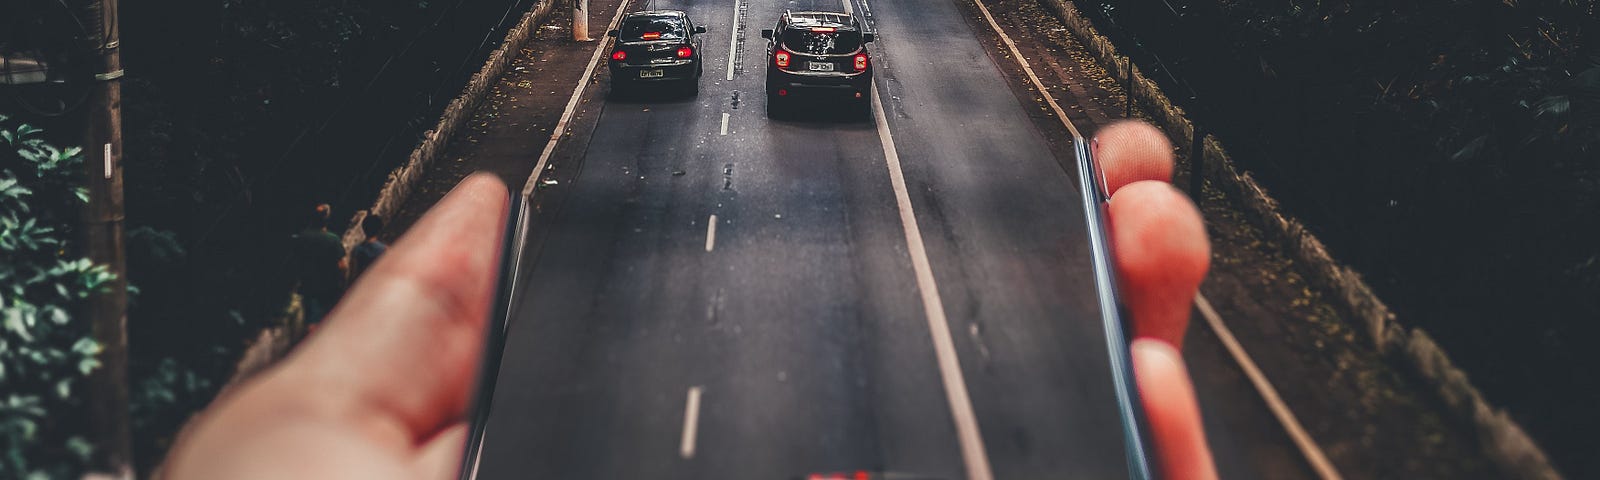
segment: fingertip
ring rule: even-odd
[[[1113,195],[1108,207],[1119,285],[1133,320],[1136,335],[1159,338],[1180,347],[1187,328],[1192,300],[1209,269],[1210,246],[1202,216],[1191,200],[1169,184],[1155,181],[1140,181],[1126,186]]]
[[[1171,144],[1161,130],[1143,121],[1123,120],[1108,125],[1097,132],[1091,143],[1095,156],[1106,179],[1107,194],[1114,194],[1123,187],[1139,181],[1153,180],[1170,183],[1176,161]]]

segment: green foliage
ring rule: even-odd
[[[71,413],[82,407],[76,394],[86,376],[98,366],[99,345],[89,337],[89,325],[70,314],[90,295],[105,288],[115,277],[103,266],[69,254],[73,220],[86,197],[78,179],[82,160],[79,148],[56,148],[41,139],[42,131],[27,124],[13,124],[0,115],[0,478],[75,478],[93,448],[82,436],[84,425]]]

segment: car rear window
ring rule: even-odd
[[[632,17],[625,19],[621,27],[619,36],[622,41],[654,40],[683,40],[687,35],[686,28],[677,16],[666,15]]]
[[[845,54],[853,52],[859,49],[861,45],[861,37],[860,32],[851,30],[839,31],[817,31],[823,29],[814,29],[802,27],[786,30],[782,36],[782,43],[788,49],[795,52],[813,54]]]

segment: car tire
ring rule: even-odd
[[[783,98],[769,92],[767,96],[766,110],[767,116],[771,119],[785,119],[788,115],[788,107],[787,102]]]
[[[610,92],[612,98],[626,98],[631,91],[629,82],[617,79],[614,76],[611,83]]]
[[[873,118],[872,97],[873,93],[870,89],[863,93],[862,98],[858,99],[856,107],[859,118],[871,122]]]
[[[700,88],[698,78],[692,79],[685,82],[684,91],[687,97],[693,98],[699,96]]]

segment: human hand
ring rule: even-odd
[[[1193,203],[1169,184],[1174,164],[1171,145],[1160,131],[1144,123],[1119,122],[1101,129],[1092,144],[1111,196],[1108,213],[1120,291],[1134,323],[1133,367],[1155,446],[1157,467],[1167,479],[1206,480],[1218,478],[1203,429],[1193,388],[1178,349],[1187,328],[1191,303],[1209,266],[1210,248],[1202,217]]]
[[[481,348],[507,206],[505,186],[491,176],[475,174],[442,200],[355,285],[330,315],[328,324],[286,361],[221,398],[172,451],[166,474],[172,480],[283,478],[397,479],[451,477],[457,472],[467,427],[463,421]],[[1119,271],[1136,321],[1159,320],[1136,325],[1136,333],[1173,330],[1172,319],[1142,314],[1144,306],[1171,312],[1175,298],[1183,298],[1185,313],[1196,286],[1150,276],[1138,265],[1158,265],[1175,255],[1193,265],[1194,251],[1147,239],[1167,237],[1205,241],[1197,210],[1169,186],[1142,184],[1143,177],[1170,177],[1171,154],[1159,132],[1125,123],[1104,128],[1096,147],[1107,169],[1131,180],[1115,185],[1110,213]],[[1134,366],[1166,479],[1215,479],[1189,380],[1174,346],[1159,340],[1139,339],[1133,345]]]
[[[329,315],[330,320],[285,361],[218,399],[170,454],[165,477],[173,480],[328,479],[444,479],[456,475],[467,430],[464,419],[477,369],[496,276],[508,197],[505,186],[492,175],[473,175],[437,204],[355,284]]]

